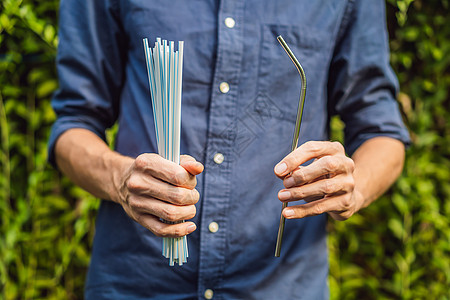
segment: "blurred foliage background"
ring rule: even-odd
[[[329,222],[330,282],[331,299],[450,299],[450,29],[449,1],[443,0],[388,0],[386,5],[391,49],[391,60],[402,87],[398,98],[404,117],[412,136],[413,144],[408,151],[404,172],[399,180],[381,199],[346,222]],[[57,34],[58,1],[2,0],[0,7],[0,299],[82,299],[84,278],[88,263],[94,229],[94,220],[99,201],[73,185],[47,164],[46,144],[50,127],[55,117],[50,105],[51,95],[58,86],[54,63],[58,41]],[[335,117],[332,121],[333,139],[342,140],[342,123]]]

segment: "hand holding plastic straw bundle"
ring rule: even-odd
[[[158,149],[158,153],[164,158],[179,164],[180,160],[180,138],[181,116],[182,71],[183,61],[183,48],[184,42],[180,41],[178,45],[178,51],[175,51],[173,41],[168,42],[157,37],[154,48],[149,47],[147,37],[143,41],[146,60],[151,97]],[[176,262],[180,265],[187,262],[188,253],[187,240],[186,236],[179,238],[163,238],[163,246],[162,255],[169,259],[169,263],[172,267]],[[169,221],[161,220],[167,223]]]

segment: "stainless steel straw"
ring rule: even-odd
[[[277,39],[288,55],[296,67],[300,75],[301,79],[301,89],[300,98],[298,106],[296,122],[294,134],[292,143],[291,152],[297,148],[298,143],[302,117],[306,91],[306,76],[304,71],[301,65],[281,35],[278,35]],[[285,218],[281,213],[276,246],[275,253],[275,257],[280,257],[281,247],[285,224]],[[284,202],[282,206],[282,210],[288,206],[287,202]]]

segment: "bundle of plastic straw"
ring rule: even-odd
[[[179,164],[180,158],[180,138],[181,116],[182,71],[183,61],[183,50],[184,42],[180,41],[178,45],[178,51],[175,51],[173,41],[162,40],[158,37],[153,48],[149,47],[147,37],[143,41],[146,60],[153,112],[159,154],[166,159],[170,160]],[[187,261],[188,253],[187,238],[186,236],[179,238],[163,238],[163,244],[162,255],[169,259],[169,263],[172,267],[177,262],[180,266]],[[161,220],[167,223],[169,221]]]

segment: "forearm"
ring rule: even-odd
[[[113,151],[96,135],[89,130],[76,128],[67,131],[63,134],[59,138],[55,146],[55,151],[56,161],[59,169],[75,183],[95,196],[104,199],[109,200],[118,201],[118,193],[120,182],[120,177],[124,174],[134,161],[132,158],[120,155],[119,153]]]
[[[386,137],[378,137],[369,140],[362,144],[355,152],[352,157],[355,164],[354,178],[355,182],[355,191],[358,196],[358,210],[362,208],[366,207],[384,193],[393,183],[397,179],[401,172],[404,164],[405,150],[403,143],[394,139]]]

